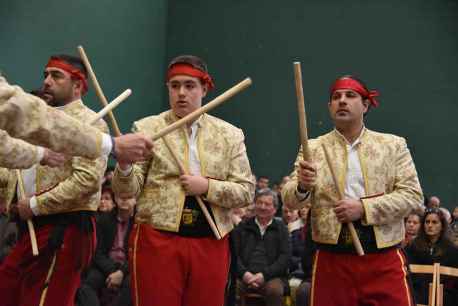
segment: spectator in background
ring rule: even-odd
[[[240,292],[256,292],[262,294],[267,306],[282,305],[283,298],[290,256],[290,247],[288,231],[285,225],[280,221],[274,218],[277,207],[275,192],[267,188],[259,190],[255,197],[255,208],[256,216],[240,223],[233,233],[236,255],[237,253],[237,267],[238,283]]]
[[[439,263],[444,266],[458,268],[458,248],[452,242],[449,237],[449,225],[442,211],[437,208],[431,208],[426,210],[422,220],[420,230],[417,237],[405,249],[410,264],[416,264],[431,265],[435,263]],[[428,289],[430,281],[430,276],[418,275],[413,275],[412,277],[414,292],[416,298],[416,302],[420,304],[428,304]],[[458,286],[456,280],[448,279],[445,276],[440,279],[444,286],[444,306],[454,306],[458,305]]]
[[[451,232],[451,238],[454,243],[458,246],[458,206],[456,206],[453,211],[452,216],[452,222],[450,226]]]
[[[452,217],[450,212],[447,208],[443,207],[439,207],[439,208],[442,212],[448,224],[451,224],[452,220]]]
[[[234,226],[236,226],[243,220],[245,213],[245,208],[241,208],[243,207],[239,208],[234,208],[232,212],[232,216],[231,216]]]
[[[284,205],[282,209],[283,221],[287,225],[290,236],[292,251],[289,266],[289,279],[288,281],[291,292],[291,295],[294,299],[296,290],[302,282],[304,278],[304,272],[302,266],[302,258],[304,254],[305,244],[305,240],[303,239],[302,230],[304,224],[303,220],[299,216],[299,211],[297,210],[291,209]]]
[[[441,202],[440,201],[439,197],[435,196],[430,196],[432,197],[429,197],[427,204],[427,208],[431,208],[435,207],[437,208],[439,207]]]
[[[291,209],[286,206],[282,207],[283,221],[287,226],[290,237],[292,248],[292,255],[290,259],[289,269],[290,275],[298,273],[296,276],[302,276],[301,259],[303,252],[304,246],[303,239],[301,239],[301,230],[304,224],[299,217],[298,210]]]
[[[303,273],[302,282],[296,290],[295,294],[292,292],[295,296],[297,306],[308,306],[310,298],[311,284],[313,263],[313,259],[315,255],[316,250],[316,246],[312,238],[311,233],[311,224],[310,220],[311,216],[310,211],[310,204],[308,204],[298,211],[304,225],[301,230],[301,235],[300,237],[303,244],[303,250],[301,256],[301,266]]]
[[[105,172],[102,184],[105,184],[107,182],[111,184],[112,179],[114,174],[114,167],[110,166],[107,166],[107,168]]]
[[[102,192],[100,202],[98,209],[98,212],[104,213],[108,213],[112,211],[116,205],[115,201],[114,200],[114,194],[111,187],[111,182],[107,182],[102,185]]]
[[[260,190],[267,188],[269,188],[270,179],[266,176],[259,176],[256,182],[256,186],[255,193],[256,193]]]
[[[109,300],[111,305],[127,306],[131,304],[130,288],[129,284],[128,249],[127,241],[132,228],[135,202],[135,199],[127,199],[117,198],[117,208],[100,216],[97,221],[97,246],[94,259],[82,283],[77,295],[77,301],[79,306],[97,306],[102,305],[101,300]]]
[[[242,221],[244,221],[254,217],[255,215],[255,204],[253,203],[248,206],[244,208],[245,212],[242,218]]]
[[[416,212],[413,212],[409,214],[405,220],[405,223],[406,233],[404,241],[402,243],[402,247],[404,247],[410,244],[412,240],[416,237],[420,228],[422,215]]]

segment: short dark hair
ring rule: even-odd
[[[66,62],[71,65],[75,67],[83,73],[86,78],[87,78],[88,74],[85,66],[83,60],[82,62],[81,58],[75,56],[64,54],[60,54],[58,55],[52,55],[51,58],[58,59]]]
[[[192,55],[180,55],[171,60],[168,66],[169,70],[173,65],[178,64],[187,64],[206,73],[208,73],[208,71],[206,63],[200,58],[196,56]]]
[[[255,197],[254,201],[256,202],[257,199],[262,196],[271,196],[273,200],[273,204],[276,210],[277,208],[278,210],[278,199],[277,195],[274,191],[269,188],[262,188],[264,189],[260,189],[255,195]]]

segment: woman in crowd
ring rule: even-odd
[[[449,225],[442,211],[437,208],[431,208],[426,210],[422,220],[420,230],[417,237],[405,249],[407,255],[409,260],[409,264],[416,264],[431,265],[435,263],[439,263],[443,266],[458,268],[458,249],[449,238]],[[424,304],[428,304],[428,288],[431,281],[431,276],[417,275],[412,276],[415,297],[417,303]],[[444,286],[444,306],[453,306],[458,305],[458,281],[444,276],[440,279]]]
[[[405,224],[406,232],[404,241],[402,243],[402,247],[406,247],[408,245],[415,239],[418,234],[420,228],[421,222],[422,214],[421,214],[417,212],[411,212],[405,220]]]

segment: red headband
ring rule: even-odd
[[[84,95],[88,90],[88,87],[87,80],[84,74],[79,69],[63,60],[53,57],[51,57],[46,66],[46,68],[50,68],[52,67],[61,69],[71,74],[72,78],[78,79],[82,81],[83,88],[82,90]]]
[[[339,79],[335,82],[331,88],[331,94],[340,89],[349,89],[354,91],[358,93],[362,96],[363,99],[368,99],[373,107],[377,107],[379,104],[377,100],[375,98],[379,96],[379,95],[378,91],[374,90],[368,91],[361,83],[354,79],[348,77],[344,77],[346,78]]]
[[[205,84],[207,84],[208,88],[209,91],[213,89],[215,86],[212,79],[209,74],[203,71],[193,67],[192,65],[184,63],[178,63],[173,65],[169,68],[169,69],[167,73],[167,81],[168,81],[173,77],[177,75],[187,75],[193,77],[199,78]]]

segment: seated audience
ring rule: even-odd
[[[301,238],[301,230],[304,225],[302,219],[299,218],[298,210],[293,210],[283,205],[282,211],[282,215],[283,221],[287,226],[290,237],[291,242],[292,250],[289,267],[290,276],[301,277],[303,273],[302,271],[301,262],[304,246],[303,240]]]
[[[426,205],[427,208],[436,208],[440,207],[441,203],[440,198],[436,196],[432,196],[428,198]]]
[[[401,242],[403,248],[404,247],[411,243],[411,242],[417,235],[420,228],[422,214],[415,212],[411,212],[407,217],[405,220],[405,230],[406,228],[405,238],[402,243]]]
[[[96,306],[103,305],[100,297],[111,299],[115,299],[115,302],[109,304],[122,306],[131,305],[130,296],[128,259],[128,239],[133,223],[134,207],[135,203],[134,199],[124,200],[117,198],[117,208],[108,213],[101,214],[97,222],[97,246],[95,256],[91,265],[87,272],[77,295],[78,306]]]
[[[111,182],[107,182],[103,184],[102,188],[102,192],[100,202],[98,209],[99,213],[108,213],[112,211],[116,205],[114,199],[114,194],[111,187]]]
[[[232,216],[231,216],[234,226],[236,226],[241,222],[244,217],[245,213],[245,208],[234,208],[232,212]]]
[[[452,217],[450,212],[447,208],[443,207],[439,207],[439,208],[442,212],[448,224],[451,224],[452,220]]]
[[[276,196],[274,192],[267,188],[259,190],[255,197],[255,216],[240,223],[233,233],[235,247],[235,251],[237,255],[237,266],[238,286],[241,293],[248,292],[255,292],[263,295],[267,306],[282,305],[283,297],[285,290],[290,254],[290,247],[289,236],[287,228],[282,221],[273,218],[277,208]]]
[[[301,240],[303,241],[304,245],[302,256],[301,265],[303,273],[302,282],[296,290],[295,294],[296,304],[298,306],[308,306],[310,297],[311,285],[312,274],[313,266],[313,261],[316,250],[316,245],[312,239],[311,232],[311,224],[310,220],[311,216],[310,209],[310,204],[300,210],[300,216],[303,221],[304,225],[301,230]]]
[[[456,206],[453,211],[452,216],[452,222],[450,226],[451,230],[451,238],[454,243],[458,246],[458,206]]]
[[[442,211],[437,208],[431,208],[426,210],[421,222],[421,226],[417,237],[405,249],[408,259],[409,264],[416,264],[431,265],[435,263],[439,263],[444,266],[458,268],[458,248],[452,242],[449,237],[449,225]],[[417,304],[428,304],[428,298],[429,284],[431,281],[431,275],[427,276],[414,274],[412,277],[414,292]],[[440,279],[444,286],[444,306],[454,306],[458,305],[458,281],[455,279],[450,279],[444,276]]]

